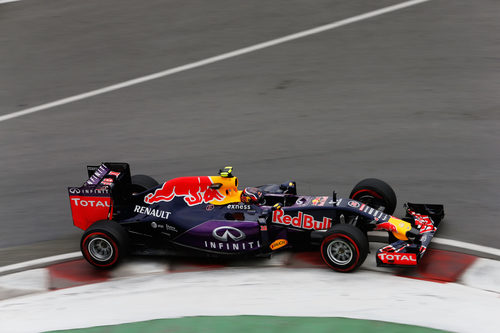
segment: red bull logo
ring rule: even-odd
[[[164,183],[162,187],[158,189],[153,193],[147,195],[144,200],[144,203],[151,204],[163,201],[169,202],[176,197],[184,197],[184,201],[190,206],[198,205],[204,203],[209,203],[213,201],[221,201],[225,199],[225,195],[221,194],[218,190],[210,188],[213,183],[210,177],[206,176],[201,176],[197,177],[183,177],[170,180]]]
[[[397,226],[392,223],[388,222],[384,222],[376,225],[375,230],[385,230],[395,233],[393,232],[397,232]]]

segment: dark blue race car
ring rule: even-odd
[[[366,179],[356,184],[348,198],[337,198],[335,191],[332,196],[298,196],[295,182],[266,185],[238,190],[238,178],[233,176],[231,167],[220,170],[218,176],[197,176],[176,178],[160,184],[151,177],[143,175],[131,176],[128,163],[107,163],[88,167],[89,178],[81,187],[69,187],[68,191],[74,224],[85,231],[81,239],[81,250],[87,262],[99,268],[112,268],[127,254],[151,254],[213,256],[270,256],[273,252],[292,247],[297,248],[318,247],[326,264],[336,271],[345,272],[353,271],[363,263],[368,253],[367,231],[384,230],[388,232],[390,244],[379,249],[376,254],[377,264],[383,266],[416,266],[424,253],[444,215],[443,205],[405,203],[406,217],[400,219],[392,216],[396,206],[396,196],[389,185],[378,179]]]

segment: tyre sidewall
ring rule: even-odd
[[[95,223],[88,228],[81,238],[80,247],[82,253],[85,259],[91,264],[96,267],[106,269],[114,267],[127,255],[129,242],[128,236],[125,230],[117,222],[110,220],[103,220]],[[108,259],[104,261],[101,261],[91,255],[88,246],[92,240],[100,237],[109,243],[113,250],[113,255]]]
[[[320,250],[322,258],[329,267],[338,272],[351,272],[361,265],[365,260],[369,249],[368,240],[361,230],[352,225],[344,224],[336,224],[327,233],[321,244]],[[332,261],[329,257],[327,252],[328,244],[335,240],[336,238],[346,242],[353,252],[353,257],[346,265],[340,265]]]
[[[336,271],[347,272],[351,271],[356,268],[360,258],[360,252],[359,247],[353,239],[347,235],[340,233],[333,233],[325,238],[322,243],[321,248],[321,254],[323,259],[327,264],[329,266]],[[340,265],[335,263],[331,260],[326,252],[329,243],[339,238],[346,242],[349,246],[353,252],[353,258],[345,265]]]
[[[82,238],[81,245],[81,250],[84,257],[88,262],[95,266],[99,268],[108,268],[112,267],[117,264],[120,258],[121,252],[118,244],[116,240],[108,233],[104,231],[99,230],[95,230],[85,234]],[[113,250],[113,254],[109,259],[104,261],[100,261],[92,256],[89,250],[88,246],[92,240],[97,238],[101,238],[107,241],[111,246]]]

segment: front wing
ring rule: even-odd
[[[407,220],[414,220],[411,223],[418,233],[408,240],[398,240],[388,245],[381,248],[377,251],[376,258],[377,266],[394,266],[407,267],[416,266],[424,254],[444,216],[444,209],[443,205],[427,204],[420,204],[406,203],[405,206],[407,213]]]

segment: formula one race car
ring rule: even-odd
[[[232,167],[220,170],[218,176],[200,176],[175,178],[159,184],[151,177],[143,175],[131,176],[129,165],[125,163],[102,163],[101,166],[88,166],[89,179],[81,187],[68,187],[74,225],[85,231],[81,239],[81,250],[85,259],[91,264],[99,268],[112,268],[127,254],[149,254],[223,256],[269,256],[277,250],[307,245],[318,246],[325,263],[335,271],[348,272],[355,270],[363,263],[369,250],[367,232],[374,230],[384,230],[388,232],[390,244],[379,249],[376,254],[377,264],[381,266],[415,266],[423,256],[444,215],[443,205],[406,203],[406,217],[402,219],[391,216],[396,208],[396,195],[389,185],[378,179],[364,179],[355,186],[348,198],[337,198],[335,192],[330,196],[303,196],[297,194],[295,182],[266,185],[238,190],[238,179],[232,175]]]

